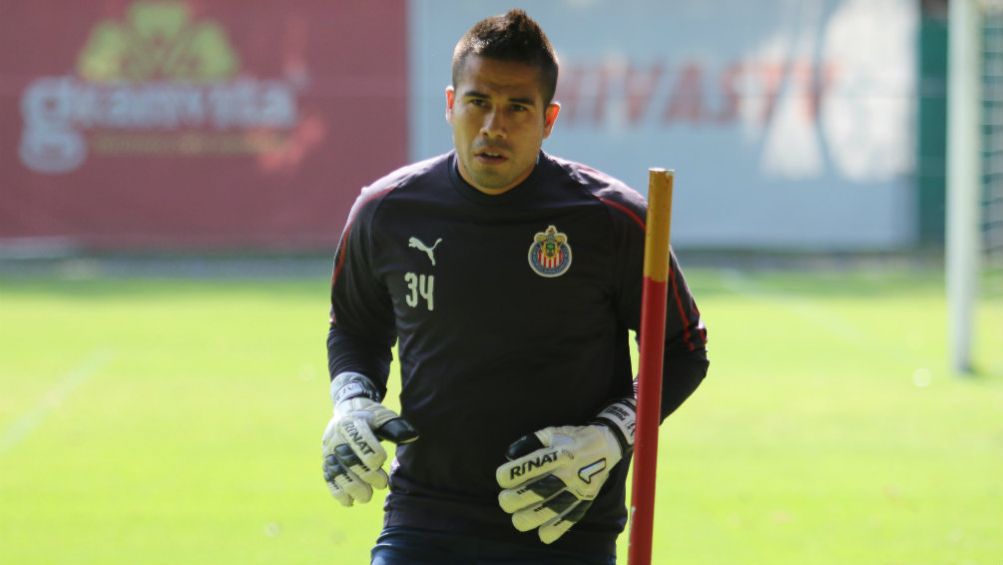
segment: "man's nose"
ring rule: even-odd
[[[504,137],[507,132],[504,112],[499,109],[494,109],[486,115],[484,123],[481,129],[481,134],[490,137]]]

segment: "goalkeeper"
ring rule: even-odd
[[[540,27],[521,10],[479,21],[460,40],[454,52],[452,84],[445,91],[446,118],[452,127],[454,151],[398,170],[363,189],[350,214],[337,249],[331,292],[331,320],[327,343],[334,414],[323,435],[324,477],[333,496],[345,507],[370,501],[375,489],[390,488],[384,504],[384,526],[372,553],[372,565],[508,563],[533,564],[609,564],[615,562],[616,540],[626,524],[625,483],[633,442],[635,411],[628,333],[639,326],[646,203],[637,192],[601,172],[541,151],[561,111],[554,97],[558,71],[555,53]],[[674,256],[670,258],[665,365],[671,375],[663,385],[662,418],[670,415],[697,387],[707,371],[704,325]],[[400,415],[383,406],[395,340],[401,372]],[[382,439],[398,445],[391,462]]]

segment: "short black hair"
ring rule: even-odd
[[[556,89],[558,74],[558,64],[556,52],[541,27],[522,10],[514,9],[504,14],[486,18],[478,22],[464,34],[455,47],[452,60],[452,82],[455,87],[466,59],[470,54],[497,60],[522,63],[537,67],[541,72],[541,86],[545,106],[552,102]]]

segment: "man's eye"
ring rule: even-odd
[[[487,107],[487,101],[486,101],[482,99],[470,99],[469,104],[474,106],[477,107],[482,108]]]
[[[528,111],[528,107],[524,105],[517,104],[512,106],[512,110],[516,112],[523,112]]]

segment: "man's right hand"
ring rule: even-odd
[[[392,411],[378,403],[379,395],[371,381],[358,373],[341,373],[332,382],[331,389],[334,406],[333,415],[325,430],[322,441],[324,460],[323,466],[325,479],[333,496],[344,506],[352,506],[354,502],[367,503],[372,497],[373,488],[387,488],[388,477],[382,467],[388,455],[380,443],[380,439],[388,440],[398,444],[410,443],[418,438],[418,434],[412,425]]]

